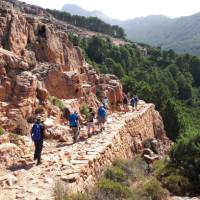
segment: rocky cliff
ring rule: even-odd
[[[42,9],[37,10],[35,7],[27,6],[16,1],[1,1],[0,5],[0,120],[1,126],[12,131],[16,130],[19,119],[27,119],[31,117],[40,104],[43,104],[48,115],[52,114],[53,107],[49,104],[48,97],[54,96],[60,99],[78,99],[78,105],[83,101],[95,108],[99,102],[95,95],[98,93],[100,99],[106,92],[114,109],[117,109],[118,104],[122,101],[122,87],[118,80],[113,75],[100,75],[90,66],[85,61],[81,49],[72,45],[67,36],[67,25],[62,25],[62,28],[59,28],[55,20],[50,16],[43,14]],[[28,12],[29,14],[19,11],[21,10]],[[24,7],[16,7],[18,4]],[[71,107],[67,103],[65,107]]]

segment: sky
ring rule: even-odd
[[[144,16],[156,14],[160,14],[165,15],[172,18],[191,15],[195,13],[200,12],[200,0],[22,0],[30,4],[31,4],[40,6],[44,8],[57,9],[61,9],[62,6],[67,3],[77,4],[83,8],[91,11],[94,10],[98,10],[102,12],[109,17],[122,20],[134,18]]]

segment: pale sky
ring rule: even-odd
[[[102,12],[109,17],[119,19],[127,19],[144,16],[155,14],[160,14],[168,16],[172,18],[182,16],[187,16],[195,13],[200,12],[200,0],[22,0],[30,4],[31,4],[40,6],[44,8],[57,9],[61,9],[62,6],[67,3],[71,3],[76,4],[87,10],[98,10]]]

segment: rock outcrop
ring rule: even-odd
[[[62,28],[58,28],[56,20],[40,8],[23,4],[17,1],[1,1],[0,6],[0,86],[0,112],[1,110],[0,120],[1,126],[11,131],[15,131],[17,127],[16,122],[19,117],[26,119],[30,118],[41,103],[48,103],[48,96],[54,96],[59,99],[69,100],[70,99],[79,99],[79,105],[84,102],[91,106],[96,108],[100,101],[96,96],[98,92],[100,100],[104,95],[108,95],[113,110],[119,109],[118,105],[122,100],[122,87],[119,81],[114,76],[108,75],[101,75],[94,71],[92,66],[88,65],[85,61],[81,49],[72,45],[67,36],[67,24],[62,24]],[[52,105],[48,104],[46,108],[47,112],[47,116],[52,115],[48,111],[51,111]],[[73,106],[64,104],[67,108]]]

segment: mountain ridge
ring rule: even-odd
[[[101,12],[99,12],[103,15],[96,16],[107,22],[113,25],[118,25],[122,27],[125,31],[128,39],[136,42],[145,43],[154,46],[158,46],[166,50],[172,49],[178,53],[188,53],[199,56],[200,54],[200,27],[199,23],[200,17],[200,12],[189,16],[184,16],[176,18],[172,18],[162,15],[151,15],[144,17],[138,17],[133,19],[123,20],[112,19],[108,17]],[[87,16],[94,16],[93,11],[89,11],[82,9],[87,12]],[[64,5],[62,10],[72,13],[70,10],[64,9]],[[75,11],[71,14],[81,14],[76,12]]]

